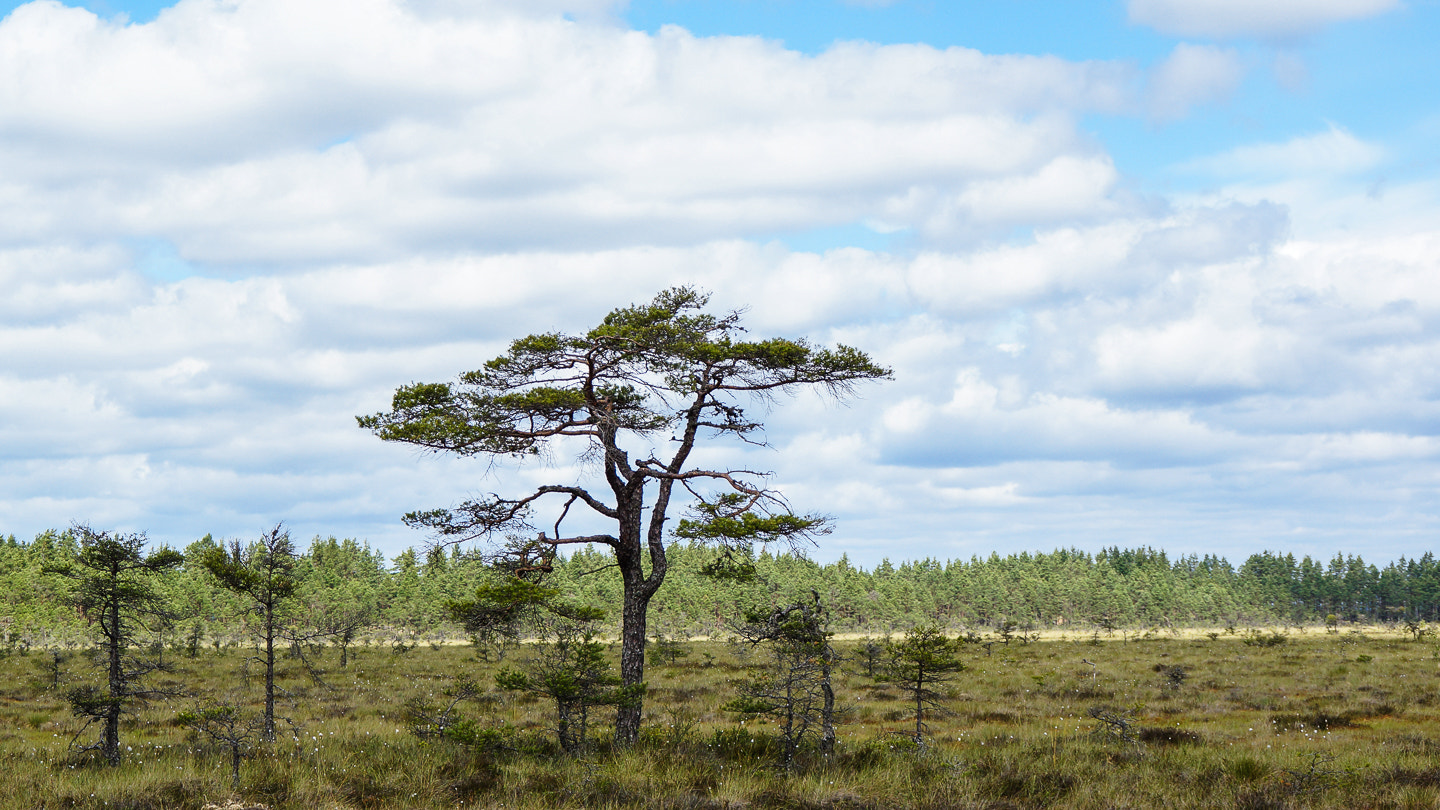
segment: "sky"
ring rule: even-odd
[[[402,514],[546,483],[587,483],[594,471],[560,454],[527,467],[426,455],[359,430],[353,417],[385,410],[398,385],[455,379],[529,332],[584,331],[607,312],[683,283],[710,290],[715,310],[744,309],[752,333],[858,346],[895,373],[843,403],[808,394],[779,400],[766,415],[768,447],[707,447],[704,461],[765,470],[798,511],[831,515],[836,529],[810,555],[872,566],[880,561],[1148,545],[1179,554],[1359,554],[1376,563],[1433,552],[1440,515],[1440,174],[1440,0],[235,0],[0,2],[0,532],[24,537],[81,522],[181,547],[204,535],[247,539],[282,521],[296,537],[357,537],[391,556],[430,538],[401,524]]]

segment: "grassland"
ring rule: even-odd
[[[458,674],[489,685],[496,667],[465,646],[423,646],[400,654],[383,645],[361,648],[343,671],[333,650],[324,655],[324,686],[309,678],[297,662],[286,662],[282,713],[290,719],[277,743],[257,747],[242,763],[240,790],[231,790],[229,758],[176,721],[181,710],[221,699],[260,703],[258,668],[246,670],[244,650],[207,650],[194,659],[166,654],[177,668],[154,682],[192,695],[151,702],[124,726],[125,764],[106,768],[70,747],[80,725],[64,705],[63,689],[90,677],[85,656],[75,652],[57,668],[50,652],[36,650],[0,660],[0,806],[7,808],[194,808],[239,800],[272,808],[648,807],[661,808],[1212,808],[1427,808],[1440,806],[1440,647],[1436,643],[1375,634],[1311,631],[1265,647],[1234,635],[1093,642],[1085,637],[963,647],[967,669],[944,686],[947,714],[930,720],[929,744],[916,748],[903,735],[914,723],[896,688],[866,676],[859,655],[850,656],[836,689],[847,711],[836,752],[828,758],[809,751],[791,773],[779,771],[771,725],[741,721],[721,709],[753,662],[723,641],[692,642],[677,663],[649,668],[646,729],[639,747],[611,752],[603,738],[608,713],[602,709],[591,753],[566,758],[551,741],[552,712],[540,699],[491,691],[459,708],[483,726],[507,730],[498,747],[482,749],[414,736],[404,718],[406,702],[418,696],[438,705]]]

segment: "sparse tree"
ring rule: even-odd
[[[517,573],[490,569],[491,578],[478,585],[473,599],[450,602],[446,607],[451,618],[460,624],[480,645],[511,644],[519,641],[527,629],[535,627],[549,611],[557,606],[556,598],[559,592],[540,583],[543,573],[534,571]]]
[[[558,590],[539,584],[543,571],[490,571],[494,577],[478,586],[474,599],[448,604],[449,614],[482,644],[517,642],[525,631],[537,633],[541,643],[523,668],[504,667],[495,677],[499,688],[547,696],[556,706],[556,736],[566,753],[582,753],[588,743],[590,711],[591,707],[640,702],[643,685],[626,686],[613,672],[603,644],[597,639],[595,624],[605,616],[602,610],[561,601]]]
[[[555,705],[557,738],[563,750],[572,755],[583,753],[588,745],[590,710],[596,706],[639,703],[643,686],[623,686],[606,656],[605,645],[596,638],[594,623],[604,616],[599,610],[571,610],[569,616],[551,616],[541,623],[541,645],[524,669],[504,668],[496,676],[497,686],[506,690],[527,692],[548,697]]]
[[[841,659],[832,645],[827,616],[817,593],[812,591],[812,598],[769,610],[747,610],[744,622],[735,629],[738,638],[754,646],[764,645],[770,656],[767,668],[760,675],[741,684],[740,696],[726,704],[726,710],[748,715],[763,715],[773,718],[781,737],[783,766],[788,770],[806,737],[813,734],[818,737],[820,752],[827,754],[833,751],[836,737],[836,705],[831,676]]]
[[[888,639],[877,639],[867,636],[861,640],[858,650],[860,657],[864,662],[865,673],[868,677],[875,678],[877,673],[877,669],[885,652]]]
[[[1417,618],[1406,618],[1403,623],[1406,632],[1412,635],[1413,640],[1417,641],[1421,641],[1426,635],[1430,634],[1430,629],[1422,621]]]
[[[650,652],[650,664],[655,665],[676,665],[681,659],[689,657],[691,651],[685,646],[689,639],[686,633],[679,631],[668,636],[662,632],[656,632]]]
[[[1005,619],[998,624],[996,632],[1002,643],[1008,646],[1013,639],[1017,637],[1016,632],[1018,625],[1014,620]]]
[[[939,710],[941,694],[934,688],[947,680],[955,673],[963,670],[964,666],[956,655],[956,646],[937,626],[912,628],[898,643],[891,644],[886,679],[896,685],[914,705],[915,717],[915,731],[912,738],[917,745],[923,745],[927,725],[924,720],[927,710]]]
[[[250,610],[258,620],[254,631],[263,647],[260,660],[265,670],[265,703],[263,717],[263,740],[275,740],[275,643],[283,638],[283,630],[289,619],[284,612],[299,584],[294,572],[297,559],[295,548],[288,533],[278,525],[252,544],[243,547],[239,541],[232,541],[228,550],[220,546],[212,547],[200,562],[225,588],[251,599]]]
[[[57,647],[51,647],[43,660],[42,667],[44,675],[42,683],[49,688],[58,691],[63,673],[64,666],[69,660],[71,656],[70,651]]]
[[[75,715],[86,719],[85,728],[96,721],[102,724],[101,739],[86,750],[98,750],[110,765],[120,764],[119,720],[132,704],[163,693],[143,686],[144,676],[161,668],[160,664],[137,654],[137,633],[158,620],[165,612],[163,603],[154,586],[153,578],[178,567],[184,559],[180,553],[164,547],[145,554],[146,538],[143,533],[126,535],[98,532],[87,526],[74,527],[79,542],[73,557],[47,564],[43,570],[74,582],[71,602],[98,631],[100,659],[107,679],[103,689],[87,684],[68,691],[67,698]]]
[[[184,726],[228,750],[232,773],[232,789],[238,790],[240,786],[240,765],[244,754],[253,749],[257,739],[265,734],[266,718],[262,715],[251,715],[232,703],[197,708],[181,712],[177,719]]]
[[[316,622],[317,629],[334,644],[339,647],[340,653],[339,665],[341,669],[347,668],[350,656],[350,649],[361,631],[374,625],[376,621],[376,612],[370,604],[356,604],[348,608],[335,607],[323,612]]]
[[[703,312],[709,296],[682,286],[662,292],[652,302],[611,311],[598,326],[579,336],[545,332],[513,341],[507,353],[460,377],[459,383],[415,383],[396,390],[391,411],[357,418],[360,426],[385,439],[461,456],[525,459],[553,450],[576,450],[579,459],[592,463],[604,479],[603,489],[575,484],[546,484],[518,496],[489,495],[448,509],[409,513],[406,523],[432,531],[443,544],[528,532],[535,539],[502,544],[495,555],[513,570],[547,570],[561,545],[594,543],[609,548],[622,577],[621,679],[637,690],[643,684],[648,605],[669,571],[665,543],[672,502],[683,496],[695,500],[690,520],[680,523],[678,535],[739,548],[766,542],[802,543],[829,528],[822,517],[795,515],[761,472],[696,465],[691,455],[706,438],[731,438],[755,444],[764,426],[745,410],[752,402],[766,403],[779,394],[814,388],[845,396],[861,381],[889,378],[890,372],[853,347],[818,348],[794,339],[745,340],[739,311],[717,316]],[[617,744],[632,745],[638,737],[642,706],[636,701],[619,704],[614,732]],[[570,533],[563,523],[577,505],[613,528],[605,533]],[[537,533],[532,521],[536,507],[555,500],[554,525]]]
[[[441,692],[448,699],[444,705],[438,707],[421,695],[412,696],[406,703],[404,713],[411,733],[423,740],[444,738],[466,720],[459,711],[459,705],[464,701],[473,700],[483,694],[483,689],[473,680],[465,676],[459,676],[453,684]]]

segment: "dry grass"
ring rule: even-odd
[[[282,712],[297,725],[243,763],[240,794],[230,791],[227,757],[191,738],[174,717],[205,697],[151,704],[125,725],[126,762],[108,769],[68,750],[78,725],[49,681],[42,653],[0,659],[0,807],[188,808],[235,803],[273,808],[460,807],[851,808],[1440,807],[1440,723],[1436,644],[1354,634],[1309,633],[1270,647],[1244,644],[1238,637],[1165,638],[1101,644],[1075,639],[965,647],[966,670],[949,683],[948,715],[930,720],[932,742],[918,750],[902,736],[913,724],[895,690],[862,675],[852,661],[837,688],[848,713],[836,754],[825,760],[812,752],[791,775],[778,772],[770,725],[739,722],[718,708],[734,694],[748,662],[722,642],[700,642],[676,665],[650,668],[646,727],[641,746],[618,754],[597,737],[594,752],[580,759],[563,758],[550,741],[550,715],[544,703],[496,693],[462,707],[469,717],[511,731],[502,750],[481,751],[413,737],[401,718],[405,702],[415,694],[436,699],[458,673],[488,683],[495,667],[464,647],[423,647],[398,655],[385,646],[363,649],[347,671],[332,668],[318,686],[296,666],[287,667]],[[258,679],[243,680],[240,652],[180,659],[171,680],[197,693],[259,704]],[[61,689],[85,677],[83,656],[76,655],[62,667]]]

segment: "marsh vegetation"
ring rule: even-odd
[[[884,679],[885,663],[867,667],[866,640],[839,641],[833,680],[839,720],[831,751],[813,736],[788,757],[776,719],[726,710],[770,661],[747,644],[687,642],[652,660],[641,737],[633,748],[616,749],[603,722],[570,754],[558,743],[555,703],[534,692],[500,690],[494,675],[538,653],[532,644],[504,651],[468,645],[397,645],[376,640],[351,646],[344,669],[336,647],[321,651],[317,673],[283,656],[277,669],[277,740],[242,735],[234,745],[200,730],[194,721],[203,706],[230,705],[237,723],[263,714],[265,686],[252,649],[222,644],[171,655],[155,686],[190,695],[140,704],[124,719],[120,766],[70,745],[85,720],[74,716],[63,692],[90,673],[89,652],[16,651],[0,660],[5,692],[0,714],[0,798],[3,807],[191,808],[238,799],[272,808],[369,807],[941,808],[1434,807],[1440,800],[1440,647],[1429,637],[1397,632],[1328,632],[1323,627],[1178,637],[1160,634],[1130,640],[1091,634],[1007,644],[986,636],[955,646],[964,669],[938,685],[922,744],[916,745],[914,712],[900,684]],[[455,733],[437,733],[432,721],[442,714]],[[232,787],[232,766],[239,751],[239,788]]]

